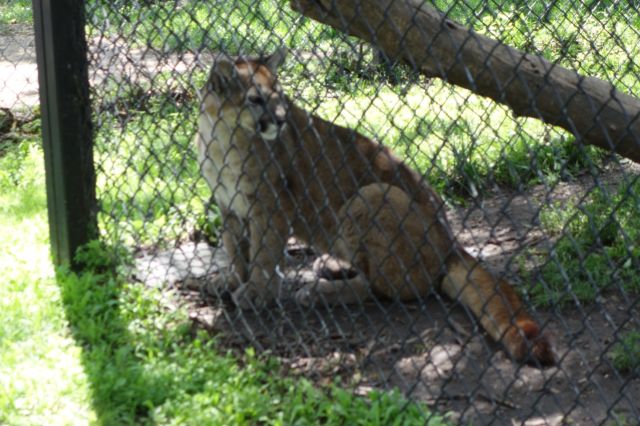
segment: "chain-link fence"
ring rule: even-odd
[[[638,293],[640,286],[640,190],[636,132],[639,86],[640,15],[634,2],[561,0],[555,2],[407,1],[282,2],[90,1],[86,8],[100,238],[133,254],[133,275],[143,284],[178,292],[196,325],[216,335],[225,348],[241,351],[249,345],[280,359],[284,374],[307,376],[320,386],[337,378],[356,393],[397,388],[410,400],[463,423],[591,424],[634,423],[640,416]]]
[[[38,130],[37,118],[38,92],[38,76],[35,61],[35,53],[32,29],[20,23],[24,14],[30,12],[30,6],[26,4],[17,4],[4,11],[3,15],[0,19],[0,156],[11,146],[17,144],[18,140],[24,137],[34,137]]]

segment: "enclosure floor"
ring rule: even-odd
[[[145,284],[162,288],[176,303],[187,307],[195,327],[206,329],[217,336],[222,345],[241,354],[249,345],[281,359],[282,374],[302,375],[322,385],[339,376],[359,393],[396,387],[415,400],[423,401],[441,412],[450,412],[455,419],[473,424],[564,424],[595,424],[615,415],[630,419],[636,416],[640,399],[640,380],[621,375],[611,366],[609,354],[617,332],[638,327],[638,304],[621,294],[611,294],[583,307],[533,312],[556,343],[560,362],[556,367],[541,369],[516,364],[478,328],[478,324],[461,306],[434,295],[424,300],[404,304],[387,301],[372,301],[360,306],[311,309],[302,309],[287,297],[286,284],[282,303],[260,313],[236,310],[227,300],[213,298],[200,292],[200,287],[228,262],[223,251],[202,243],[188,243],[169,251],[142,254],[137,261],[136,277]],[[547,247],[552,241],[533,223],[538,202],[544,202],[545,188],[539,187],[526,194],[500,194],[479,203],[448,212],[454,231],[469,250],[480,256],[497,271],[503,271],[518,278],[509,259],[524,246]],[[570,183],[561,183],[549,195],[556,201],[569,200],[589,186],[589,176],[583,176]],[[604,175],[611,182],[636,172],[636,165],[616,165]],[[302,256],[292,262],[286,276],[290,277],[296,272],[310,274],[311,257]]]
[[[582,310],[565,310],[561,313],[541,312],[535,313],[556,343],[561,362],[557,367],[542,369],[519,365],[511,361],[497,344],[492,343],[462,307],[434,296],[415,303],[370,302],[363,305],[325,309],[304,309],[289,300],[261,313],[236,310],[229,303],[203,295],[195,284],[202,281],[191,275],[163,287],[178,304],[186,306],[196,327],[205,329],[217,336],[224,347],[241,353],[250,346],[279,358],[284,374],[302,375],[320,384],[329,383],[338,375],[362,394],[370,390],[397,387],[413,399],[423,401],[442,412],[451,412],[457,419],[483,425],[493,419],[504,425],[527,420],[532,424],[594,424],[606,418],[609,410],[628,417],[635,411],[631,404],[640,399],[640,380],[628,381],[611,367],[605,355],[617,329],[627,328],[638,315],[638,309],[613,296],[593,307]],[[142,261],[139,266],[150,261],[158,265],[171,257],[179,262],[191,258],[199,272],[201,259],[222,259],[223,254],[204,245],[190,244]],[[179,267],[170,274],[176,278]]]

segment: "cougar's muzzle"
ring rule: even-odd
[[[278,105],[273,108],[267,109],[257,122],[258,131],[262,138],[268,141],[276,139],[280,132],[286,126],[286,108],[282,105]]]

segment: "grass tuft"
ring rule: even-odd
[[[613,365],[620,373],[632,373],[640,369],[640,331],[630,331],[618,337],[618,343],[616,343],[612,349],[611,356]]]

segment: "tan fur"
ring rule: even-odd
[[[524,311],[521,301],[508,283],[491,275],[455,241],[446,220],[443,202],[421,177],[390,153],[387,148],[349,129],[332,124],[297,107],[284,96],[276,79],[276,69],[284,59],[284,52],[277,52],[267,59],[219,59],[213,68],[205,90],[196,140],[202,172],[211,187],[224,218],[223,243],[231,258],[231,268],[221,273],[211,284],[213,291],[232,290],[234,302],[242,308],[263,306],[277,298],[280,291],[274,271],[283,265],[286,240],[291,233],[332,257],[323,256],[315,263],[319,279],[297,291],[296,298],[302,305],[354,303],[375,295],[403,300],[417,299],[436,289],[468,306],[491,336],[502,343],[515,358],[549,364],[555,360],[551,345],[532,318]]]

